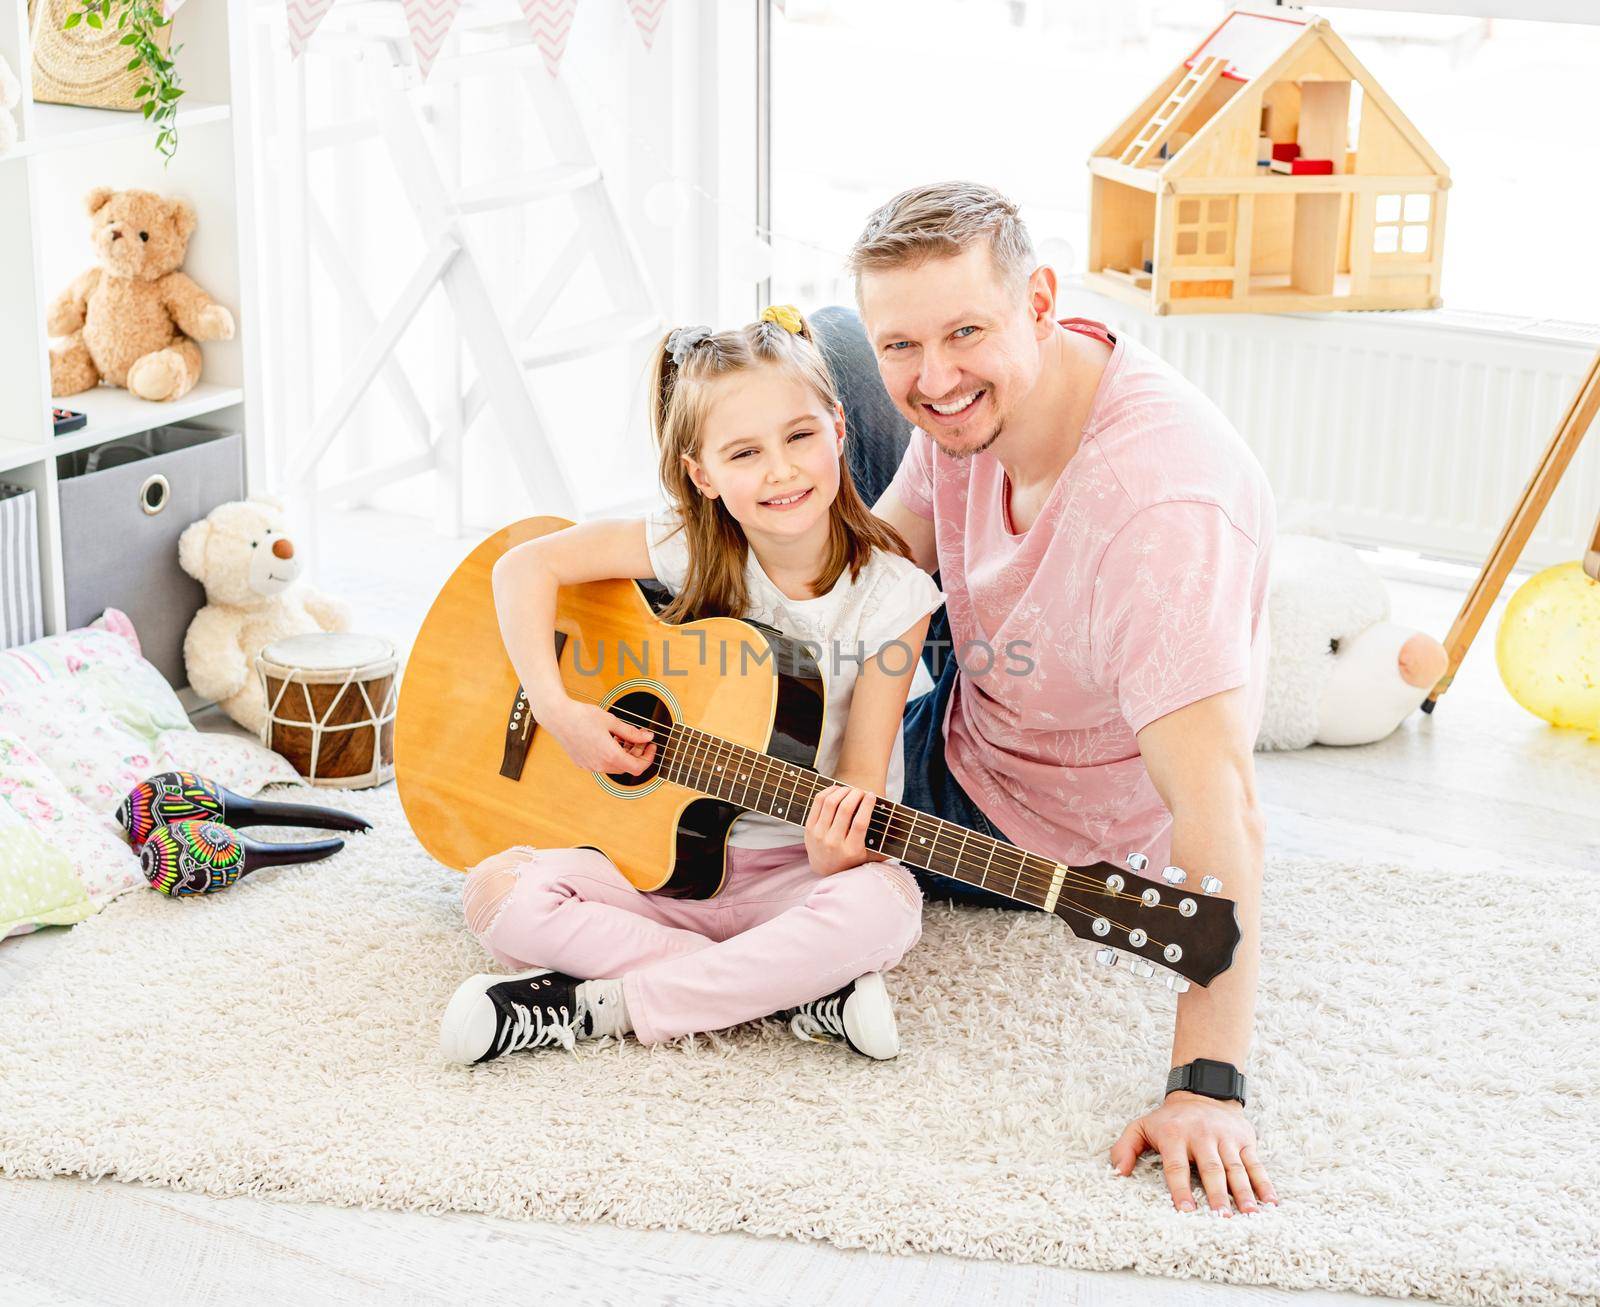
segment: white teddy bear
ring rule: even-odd
[[[1300,749],[1312,744],[1355,745],[1383,739],[1420,705],[1447,668],[1444,648],[1429,635],[1390,623],[1390,602],[1384,583],[1350,546],[1328,539],[1286,533],[1275,543],[1268,603],[1271,647],[1265,708],[1256,746],[1258,750]]]
[[[221,505],[183,531],[179,541],[179,566],[204,585],[208,601],[191,622],[184,641],[184,655],[191,688],[199,695],[218,704],[236,722],[259,735],[266,720],[265,696],[255,669],[255,657],[265,645],[287,636],[349,629],[350,615],[347,605],[297,582],[302,564],[287,533],[282,501],[258,496]]]
[[[15,144],[18,139],[18,127],[12,111],[21,99],[21,84],[10,68],[3,54],[0,54],[0,155],[7,153]]]

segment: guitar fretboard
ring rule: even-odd
[[[995,839],[876,795],[865,841],[866,847],[884,855],[1050,911],[1053,907],[1060,865]],[[814,796],[839,782],[812,771],[678,723],[658,746],[659,773],[674,783],[798,826],[803,826]]]

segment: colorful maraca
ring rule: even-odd
[[[128,834],[130,847],[137,852],[155,829],[170,823],[195,820],[223,822],[232,827],[259,825],[287,825],[318,829],[361,831],[372,829],[369,821],[339,810],[302,804],[259,802],[234,793],[206,777],[186,771],[170,771],[151,776],[132,789],[117,810],[116,819]]]
[[[333,855],[345,846],[342,838],[307,842],[265,844],[250,840],[220,822],[197,820],[174,822],[154,828],[139,853],[142,872],[155,889],[172,897],[211,893],[228,888],[246,874],[264,867],[309,862]]]

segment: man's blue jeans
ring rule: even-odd
[[[1004,842],[1012,843],[973,801],[947,767],[942,725],[959,668],[950,643],[947,615],[941,607],[931,622],[922,655],[935,679],[935,688],[907,703],[903,718],[905,773],[903,804]],[[1030,906],[945,876],[913,867],[913,872],[926,898],[999,908],[1022,909]]]

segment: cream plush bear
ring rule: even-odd
[[[172,401],[190,392],[201,377],[201,340],[231,340],[235,326],[230,312],[179,269],[197,220],[190,205],[145,191],[95,187],[84,201],[91,218],[91,239],[100,263],[79,276],[51,305],[45,325],[50,336],[68,338],[50,350],[52,396],[69,396],[91,389],[104,381],[151,401]]]
[[[221,505],[183,531],[179,541],[179,562],[184,571],[205,585],[207,602],[191,622],[184,641],[184,655],[191,688],[199,695],[220,705],[233,720],[259,735],[267,717],[265,699],[255,667],[255,657],[265,645],[284,637],[322,631],[341,631],[349,628],[349,607],[305,585],[296,585],[302,566],[286,530],[283,504],[275,498],[259,496]]]
[[[0,54],[0,155],[6,154],[15,144],[18,138],[17,122],[12,112],[21,99],[21,84],[10,68],[3,54]]]
[[[1353,548],[1330,539],[1285,533],[1274,545],[1268,604],[1271,646],[1264,714],[1256,749],[1300,749],[1312,744],[1345,745],[1369,743],[1386,737],[1421,704],[1448,664],[1444,648],[1429,635],[1390,623],[1390,604],[1385,584]]]

